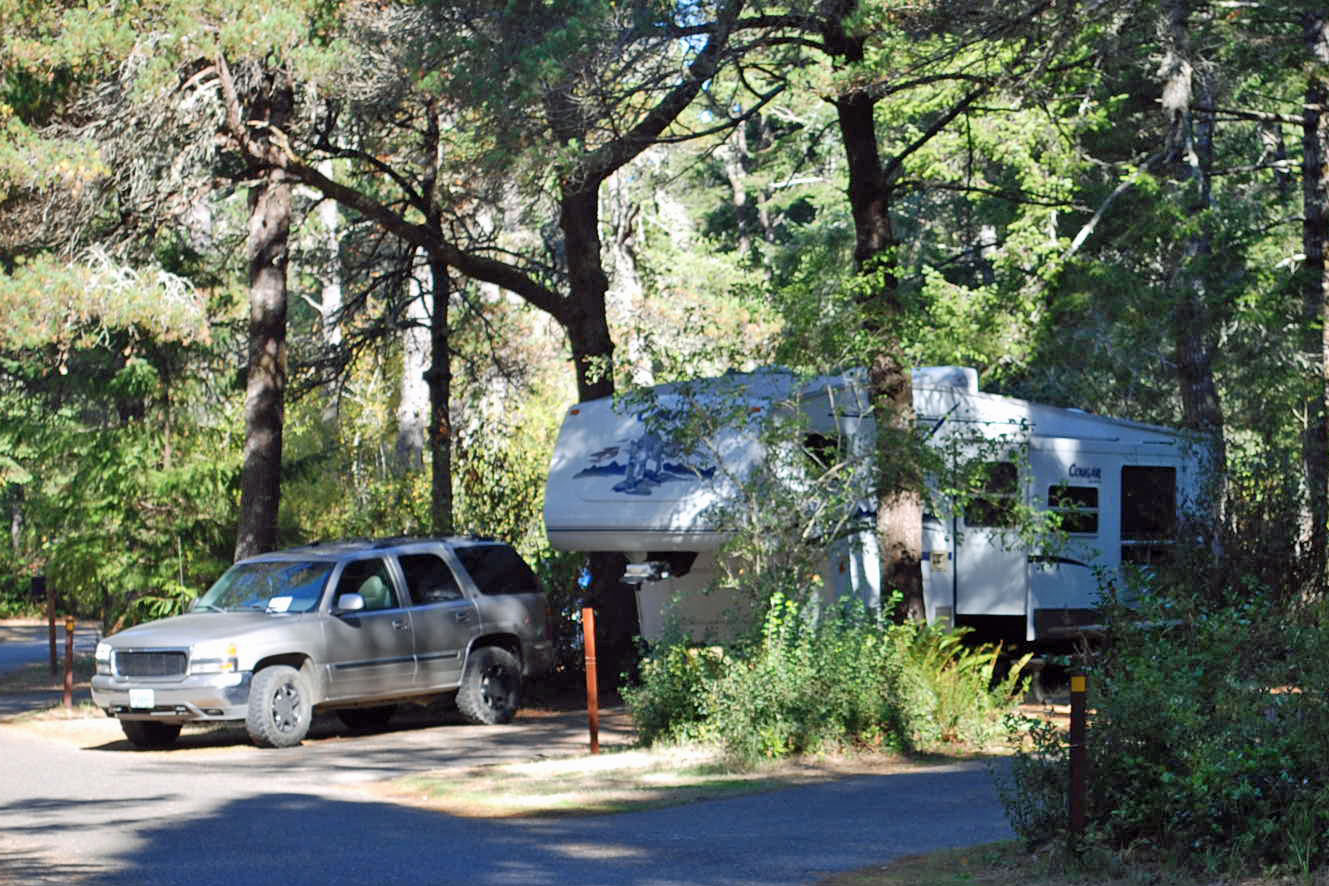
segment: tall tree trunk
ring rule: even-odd
[[[15,562],[22,560],[25,521],[24,500],[24,487],[20,485],[14,485],[10,505],[10,539]]]
[[[603,268],[599,230],[598,190],[601,181],[565,186],[561,201],[560,224],[563,235],[571,286],[566,309],[566,328],[572,351],[580,401],[613,395],[613,347],[604,304],[609,282]],[[597,609],[600,644],[598,651],[602,683],[608,688],[616,687],[620,674],[632,667],[637,658],[632,639],[641,633],[634,589],[621,581],[627,563],[625,555],[615,552],[590,552],[587,560],[592,579],[587,601]]]
[[[747,188],[747,172],[744,164],[749,155],[745,124],[735,127],[727,142],[717,150],[716,155],[720,161],[730,187],[732,203],[735,211],[735,225],[739,255],[745,259],[749,256],[752,247],[749,200]]]
[[[641,227],[641,205],[629,191],[630,176],[621,174],[611,177],[608,183],[605,205],[609,210],[606,228],[609,234],[607,251],[613,283],[607,295],[609,313],[623,323],[626,339],[624,356],[620,366],[634,385],[645,387],[654,385],[654,374],[650,356],[646,349],[646,332],[633,321],[640,316],[645,298],[645,287],[641,277],[637,246]]]
[[[572,351],[579,399],[583,401],[612,395],[614,391],[613,360],[614,346],[608,325],[605,305],[609,279],[604,271],[599,232],[598,192],[601,181],[597,180],[565,185],[560,200],[560,228],[563,234],[570,287],[563,320]]]
[[[451,284],[447,265],[435,256],[429,263],[432,293],[430,317],[430,349],[432,364],[426,376],[429,386],[430,417],[429,436],[431,455],[431,510],[432,530],[435,535],[451,535],[454,531],[452,464],[452,425],[450,415],[451,380],[449,330],[449,305]]]
[[[429,376],[434,363],[432,313],[430,301],[437,298],[437,286],[432,282],[434,272],[432,266],[421,268],[413,262],[412,271],[407,283],[409,300],[405,310],[405,327],[402,331],[402,372],[397,413],[397,438],[395,448],[396,471],[402,475],[422,469],[433,413],[433,400]],[[428,287],[418,276],[427,271],[431,281]],[[442,345],[448,346],[445,334]]]
[[[1329,313],[1326,309],[1326,290],[1329,284],[1326,274],[1326,244],[1329,240],[1329,122],[1326,106],[1329,101],[1329,78],[1325,74],[1329,61],[1329,19],[1324,12],[1306,14],[1302,24],[1309,58],[1303,119],[1303,248],[1305,259],[1302,271],[1303,332],[1302,351],[1309,365],[1315,367],[1314,389],[1306,404],[1307,421],[1304,443],[1304,456],[1311,524],[1308,554],[1312,561],[1318,592],[1325,591],[1326,547],[1329,542],[1329,356]]]
[[[341,316],[344,304],[341,264],[341,206],[334,200],[324,198],[318,205],[319,234],[322,244],[323,265],[321,272],[320,301],[314,306],[319,314],[324,344],[332,348],[339,347],[342,341]],[[334,165],[332,159],[325,159],[318,163],[319,171],[330,179],[334,176]]]
[[[245,414],[246,431],[235,559],[270,551],[277,546],[286,370],[287,262],[291,215],[291,185],[281,170],[270,167],[262,172],[259,183],[251,190],[247,248],[250,301],[248,368]],[[292,99],[289,89],[277,89],[269,100],[261,102],[254,115],[282,128],[290,112]]]
[[[1196,70],[1197,61],[1192,58],[1188,4],[1183,0],[1175,0],[1168,7],[1164,42],[1165,54],[1161,69],[1163,110],[1169,115],[1169,127],[1163,162],[1179,185],[1184,214],[1200,220],[1195,232],[1187,237],[1168,284],[1173,300],[1173,336],[1183,427],[1200,432],[1211,442],[1211,476],[1218,485],[1215,506],[1222,507],[1222,479],[1226,474],[1223,412],[1213,369],[1214,314],[1206,280],[1213,255],[1211,225],[1207,217],[1210,209],[1215,126],[1212,75]],[[1198,98],[1200,109],[1196,111],[1192,97]]]
[[[881,585],[883,594],[900,591],[900,615],[920,622],[925,616],[921,570],[923,504],[914,430],[915,419],[910,368],[902,361],[899,343],[893,339],[892,325],[900,310],[893,252],[896,242],[890,216],[892,183],[879,153],[875,124],[875,100],[867,92],[855,91],[835,99],[841,137],[846,151],[849,179],[848,193],[856,235],[854,258],[860,278],[864,328],[875,338],[875,353],[869,365],[869,396],[876,422],[877,500],[876,526],[881,558]],[[847,4],[830,30],[828,43],[843,60],[853,63],[862,61],[862,41],[846,36],[840,26],[855,4]]]

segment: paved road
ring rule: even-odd
[[[161,753],[133,752],[116,740],[85,750],[3,726],[0,733],[0,883],[60,882],[282,886],[347,882],[436,885],[456,879],[471,884],[628,884],[632,886],[809,884],[829,872],[865,866],[908,852],[1008,838],[1010,834],[983,765],[963,764],[904,774],[868,777],[632,814],[565,819],[470,820],[377,802],[355,788],[360,782],[452,763],[529,756],[535,746],[559,755],[585,740],[581,718],[569,715],[527,720],[497,729],[446,724],[374,735],[314,741],[291,751],[264,751],[228,742]]]
[[[453,717],[425,711],[406,718],[408,726],[379,734],[344,736],[328,718],[317,721],[313,740],[284,752],[248,746],[242,732],[185,733],[176,751],[132,751],[111,720],[49,727],[78,730],[82,741],[57,740],[0,723],[0,885],[41,884],[248,886],[354,883],[435,886],[454,880],[482,886],[519,886],[621,884],[628,886],[775,886],[812,883],[827,873],[875,864],[905,853],[1011,837],[984,765],[961,764],[896,775],[873,776],[638,813],[565,819],[470,820],[379,802],[363,790],[363,783],[452,766],[581,753],[586,743],[584,714],[526,715],[504,727],[469,727]],[[631,741],[626,717],[607,714],[601,740],[609,748]],[[47,653],[39,641],[37,661]]]
[[[5,622],[0,624],[0,674],[16,670],[29,663],[49,661],[49,634],[47,624]],[[92,653],[100,637],[99,629],[88,626],[75,628],[75,649],[78,654]],[[65,635],[63,621],[57,625],[57,656],[62,663],[65,649]]]

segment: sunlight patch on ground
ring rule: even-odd
[[[719,749],[691,746],[678,748],[639,749],[596,755],[446,770],[410,776],[361,788],[377,798],[466,817],[512,817],[602,814],[678,805],[695,801],[815,783],[859,775],[881,775],[917,768],[919,764],[892,755],[869,754],[807,759],[742,768],[729,764]]]

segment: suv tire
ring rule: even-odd
[[[456,700],[457,708],[465,719],[472,723],[482,725],[496,725],[511,721],[519,705],[521,684],[521,670],[519,661],[512,653],[501,647],[487,646],[474,649],[468,659]]]
[[[308,732],[312,718],[312,694],[307,678],[299,671],[287,665],[272,665],[255,673],[251,683],[246,721],[246,729],[252,741],[260,747],[284,748],[299,745]]]
[[[136,747],[146,749],[164,749],[173,746],[181,731],[181,724],[131,720],[121,720],[120,725],[128,740]]]

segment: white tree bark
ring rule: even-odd
[[[398,470],[404,473],[423,469],[430,409],[430,391],[425,376],[431,366],[430,307],[431,290],[427,280],[429,269],[422,256],[418,256],[409,283],[409,300],[405,313],[406,325],[402,332],[402,372],[399,403],[397,411],[397,438],[395,452]]]

